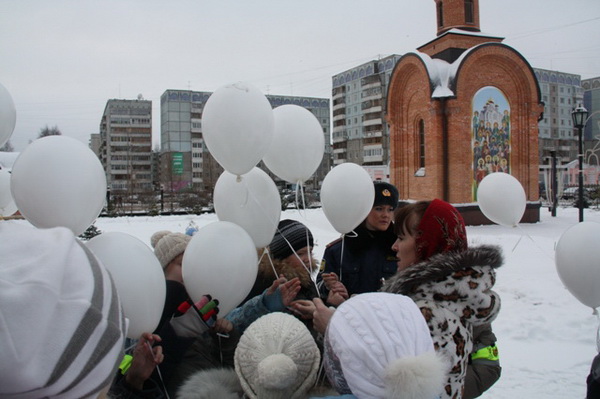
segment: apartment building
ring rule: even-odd
[[[567,163],[577,157],[577,130],[573,125],[571,114],[572,110],[579,104],[583,104],[583,92],[580,75],[537,68],[533,68],[539,85],[544,108],[543,118],[539,122],[539,164],[547,163],[550,156],[550,151],[556,151],[556,155],[560,163]]]
[[[201,122],[204,105],[212,93],[183,90],[170,90],[165,91],[161,97],[161,181],[164,188],[172,192],[187,191],[211,193],[223,169],[210,154],[203,140]],[[325,138],[324,156],[321,165],[307,186],[317,188],[331,167],[330,158],[331,151],[330,142],[330,104],[329,99],[308,97],[273,95],[266,95],[273,108],[286,104],[293,104],[304,107],[315,115],[322,127]],[[262,164],[258,166],[269,172]]]
[[[351,162],[366,166],[387,166],[389,162],[389,131],[385,118],[387,87],[393,69],[401,56],[394,54],[378,60],[373,60],[332,76],[332,146],[333,166],[347,162]]]
[[[152,163],[151,159],[152,143],[152,102],[138,96],[137,100],[112,99],[107,101],[100,124],[98,153],[106,174],[107,186],[113,196],[121,194],[128,195],[152,191]],[[92,136],[94,146],[98,139]]]
[[[582,80],[582,87],[584,91],[584,96],[583,105],[589,111],[588,121],[585,126],[584,130],[585,146],[585,163],[592,165],[600,165],[600,77],[593,78]]]

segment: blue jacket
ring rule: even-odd
[[[349,295],[378,291],[382,285],[382,281],[394,275],[397,270],[397,261],[395,253],[391,248],[397,237],[393,231],[392,225],[385,231],[371,231],[366,228],[363,223],[356,230],[357,236],[346,236],[343,240],[339,239],[329,244],[324,253],[319,274],[317,278],[318,283],[322,281],[322,273],[335,272],[348,291]],[[321,297],[326,299],[329,291],[321,283],[320,290]],[[342,258],[342,245],[344,250]]]

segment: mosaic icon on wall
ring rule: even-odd
[[[482,179],[490,173],[499,172],[510,173],[511,134],[510,129],[510,107],[506,98],[500,90],[490,85],[479,90],[475,95],[472,102],[472,124],[471,128],[473,163],[473,201],[477,201],[476,195],[478,186]]]

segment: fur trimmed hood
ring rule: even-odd
[[[477,325],[492,321],[496,316],[500,307],[500,298],[492,289],[496,280],[495,270],[503,264],[503,257],[499,247],[488,245],[477,246],[462,252],[448,252],[435,255],[426,260],[409,267],[388,280],[381,291],[407,295],[417,302],[422,299],[442,303],[462,319]]]
[[[498,315],[500,308],[500,296],[492,290],[496,280],[495,270],[503,264],[503,258],[499,247],[483,245],[460,252],[449,252],[437,254],[398,273],[387,281],[381,291],[407,295],[416,303],[427,323],[437,352],[445,356],[450,365],[450,372],[442,398],[460,398],[463,388],[470,355],[473,348],[472,328],[493,321]]]
[[[188,378],[178,390],[176,398],[179,399],[239,399],[243,397],[244,392],[234,369],[218,368],[199,371]]]

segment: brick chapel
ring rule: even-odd
[[[544,109],[537,80],[530,64],[518,51],[502,43],[503,38],[482,33],[480,29],[478,0],[434,0],[436,4],[437,22],[437,37],[402,57],[395,66],[388,86],[387,121],[390,127],[390,181],[399,188],[401,200],[426,200],[441,198],[455,205],[461,212],[467,224],[490,223],[480,211],[475,200],[478,183],[489,173],[506,172],[518,179],[524,187],[527,198],[527,207],[522,222],[539,222],[538,161],[538,122]]]

